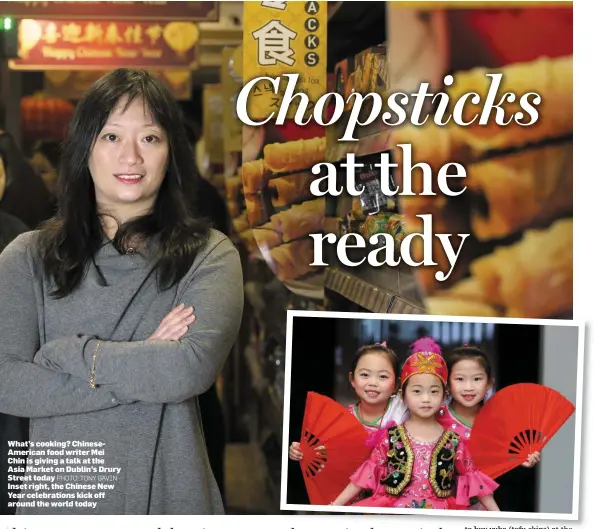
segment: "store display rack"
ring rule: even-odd
[[[409,314],[422,314],[426,311],[421,306],[413,303],[408,299],[397,294],[388,289],[381,288],[351,273],[346,272],[336,268],[332,268],[327,272],[325,280],[325,288],[341,296],[371,312],[378,313]],[[396,283],[400,280],[397,273]]]

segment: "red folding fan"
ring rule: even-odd
[[[469,450],[476,467],[493,479],[524,463],[531,453],[542,450],[552,437],[575,411],[575,406],[561,394],[546,386],[529,383],[521,383],[506,387],[496,392],[494,396],[487,401],[475,419],[469,444]]]
[[[336,498],[348,484],[350,476],[370,455],[370,448],[365,445],[368,435],[361,423],[344,407],[332,399],[313,392],[308,391],[300,442],[303,458],[300,463],[309,499],[311,505],[327,505]]]

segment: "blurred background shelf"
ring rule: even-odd
[[[417,296],[416,285],[410,273],[387,269],[366,269],[362,267],[356,268],[347,271],[336,267],[329,268],[326,273],[325,287],[326,289],[347,299],[353,303],[372,313],[424,314],[425,312],[421,300]],[[389,273],[380,272],[380,270],[388,270]]]

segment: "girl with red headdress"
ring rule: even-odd
[[[464,439],[457,433],[442,427],[436,418],[445,399],[448,371],[439,346],[432,338],[424,338],[414,342],[412,353],[405,361],[400,379],[400,392],[408,409],[408,416],[401,425],[393,424],[384,429],[369,459],[351,476],[351,481],[331,505],[345,505],[364,490],[371,490],[372,496],[357,502],[353,506],[407,508],[456,509],[468,508],[471,497],[477,497],[486,510],[499,510],[492,493],[499,485],[474,467]]]

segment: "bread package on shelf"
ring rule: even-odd
[[[271,222],[264,224],[259,227],[252,230],[255,239],[259,247],[262,248],[271,249],[278,246],[283,243],[282,232]]]
[[[483,102],[488,93],[492,78],[486,74],[502,74],[498,92],[502,95],[507,92],[518,94],[536,93],[542,98],[537,107],[539,115],[537,122],[529,126],[521,125],[514,121],[505,126],[498,125],[492,115],[487,125],[480,125],[478,118],[472,125],[453,128],[454,143],[467,145],[474,151],[481,154],[491,151],[524,146],[531,143],[536,143],[548,138],[555,138],[573,134],[573,56],[552,59],[544,57],[531,62],[511,64],[496,70],[478,68],[454,74],[455,83],[446,90],[454,100],[469,92],[479,93]],[[519,105],[519,95],[513,101],[505,104],[507,116],[517,112],[522,112],[524,117],[523,122],[528,123],[530,119]],[[478,105],[466,104],[463,119],[468,123],[480,109]]]
[[[276,210],[285,208],[295,203],[312,198],[310,190],[311,184],[316,177],[311,173],[311,167],[325,159],[325,138],[317,138],[270,144],[264,147],[264,157],[244,163],[242,167],[242,181],[248,215],[253,227],[266,223]]]
[[[282,143],[267,144],[264,148],[264,161],[271,171],[278,173],[287,173],[302,170],[308,170],[316,164],[325,160],[326,141],[325,137],[321,137]]]
[[[443,296],[445,297],[427,297],[424,301],[425,306],[429,314],[434,314],[448,316],[466,316],[470,315],[480,317],[496,317],[500,316],[500,312],[488,304],[475,301]]]
[[[270,250],[269,256],[275,261],[277,277],[282,281],[287,281],[304,276],[316,271],[317,269],[310,266],[314,259],[313,240],[309,239],[302,239],[279,246]]]
[[[271,217],[271,223],[280,234],[281,232],[283,242],[288,242],[308,235],[314,233],[318,233],[324,231],[325,205],[324,198],[302,203],[302,204],[293,206],[287,210],[279,212]]]
[[[477,259],[470,266],[470,277],[460,281],[446,291],[437,292],[426,300],[431,311],[438,310],[440,314],[453,315],[464,315],[463,310],[473,310],[472,314],[482,316],[502,316],[518,318],[542,318],[571,312],[573,304],[573,264],[572,253],[566,250],[573,245],[573,219],[559,219],[547,229],[525,231],[521,240],[512,245],[499,247],[493,252]]]
[[[242,166],[242,180],[245,195],[255,194],[261,192],[266,186],[269,175],[268,168],[264,160],[260,159],[248,162],[245,162]]]
[[[407,233],[420,233],[423,225],[418,215],[431,215],[434,233],[449,234],[455,251],[461,246],[461,238],[455,234],[469,234],[462,246],[455,267],[447,281],[439,282],[435,276],[435,270],[448,270],[448,258],[441,244],[434,240],[431,244],[433,261],[439,266],[418,266],[414,272],[426,296],[426,309],[435,314],[523,317],[533,318],[562,317],[572,311],[572,284],[573,144],[572,57],[559,57],[508,65],[496,70],[478,68],[453,74],[454,84],[446,89],[454,102],[469,91],[479,94],[483,105],[492,80],[486,73],[502,73],[497,102],[506,91],[516,93],[516,100],[502,105],[508,118],[521,110],[517,100],[527,92],[539,93],[538,121],[529,127],[512,122],[505,126],[497,125],[493,114],[486,125],[459,126],[452,122],[440,127],[430,120],[422,126],[403,125],[390,131],[388,140],[395,162],[403,162],[403,149],[397,146],[410,143],[413,163],[424,162],[432,168],[434,195],[422,195],[425,178],[412,178],[413,196],[399,196],[399,205],[404,215]],[[440,192],[436,182],[438,169],[451,162],[463,164],[467,177],[448,180],[451,191],[464,191],[457,196],[448,196]],[[426,250],[420,236],[411,243],[412,258],[420,263]],[[467,103],[463,119],[469,122],[483,107]],[[397,184],[402,185],[402,171],[397,171]]]
[[[391,235],[396,241],[401,242],[405,234],[404,229],[403,216],[399,214],[386,212],[371,216],[369,216],[364,220],[359,229],[359,232],[367,241],[374,235],[381,233]]]
[[[518,231],[536,221],[540,222],[550,220],[573,210],[573,144],[566,144],[543,147],[485,161],[468,167],[466,182],[468,189],[466,193],[470,196],[471,224],[473,232],[480,241],[503,238]]]
[[[268,189],[270,193],[273,208],[282,208],[299,201],[313,197],[310,190],[311,183],[318,177],[308,172],[289,175],[285,177],[279,177],[272,179],[268,182]]]
[[[313,250],[313,240],[307,235],[324,232],[325,210],[325,198],[314,198],[310,190],[311,183],[318,177],[312,174],[311,169],[314,165],[325,160],[326,141],[324,137],[315,137],[308,139],[269,144],[263,147],[263,157],[243,163],[241,175],[245,199],[246,215],[251,228],[250,235],[258,247],[263,257],[280,280],[284,282],[299,281],[310,281],[318,270],[309,266],[314,257]]]
[[[257,194],[249,195],[246,194],[245,199],[246,208],[247,212],[247,216],[252,227],[257,226],[267,221],[267,215],[265,210],[264,199],[261,194]]]
[[[529,230],[525,232],[522,240],[510,246],[498,248],[492,253],[476,260],[470,265],[471,275],[477,279],[489,302],[505,307],[505,317],[528,317],[541,318],[571,311],[573,304],[573,219],[561,219],[552,224],[549,228],[541,230]]]

